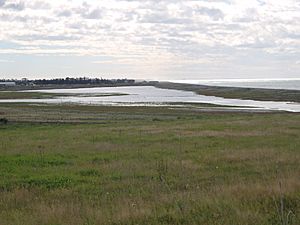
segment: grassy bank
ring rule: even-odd
[[[0,91],[0,99],[9,99],[7,100],[16,99],[42,99],[58,97],[60,95],[50,93],[46,93],[32,92],[23,92],[5,91]]]
[[[200,113],[196,111],[166,108],[70,106],[30,106],[22,104],[0,106],[0,116],[8,116],[10,123],[0,125],[0,224],[12,225],[97,224],[229,224],[283,224],[289,214],[289,224],[300,224],[300,151],[300,115],[285,113],[267,114],[233,113]],[[33,111],[36,117],[29,117]],[[93,124],[82,124],[88,121]]]
[[[34,90],[39,90],[58,89],[68,89],[87,88],[106,87],[117,87],[136,86],[143,86],[146,84],[140,83],[135,83],[133,84],[88,84],[51,84],[45,85],[25,86],[20,85],[12,86],[0,86],[0,91],[15,91]]]
[[[300,91],[296,90],[287,90],[254,88],[227,87],[207,86],[203,85],[185,84],[173,83],[163,82],[159,82],[154,85],[159,88],[163,88],[181,90],[192,91],[199,94],[209,96],[214,96],[227,98],[240,99],[256,100],[269,101],[283,101],[300,102]]]
[[[118,96],[125,95],[127,94],[119,93],[85,93],[87,94],[81,93],[52,93],[32,92],[28,92],[8,91],[0,91],[0,100],[4,100],[21,99],[49,99],[63,97],[99,97]]]

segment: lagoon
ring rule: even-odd
[[[23,102],[30,103],[42,103],[65,104],[69,103],[76,104],[108,105],[125,106],[159,106],[173,104],[177,105],[191,103],[207,103],[222,106],[245,107],[249,110],[264,110],[296,112],[300,112],[300,104],[291,102],[259,101],[250,100],[232,99],[210,96],[199,95],[193,92],[189,91],[174,90],[157,88],[152,86],[127,86],[125,87],[105,87],[89,88],[67,89],[32,90],[27,92],[55,93],[70,94],[69,96],[64,96],[55,98],[43,99],[24,99],[0,100],[0,103],[19,103]]]

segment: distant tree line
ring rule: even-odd
[[[88,84],[100,84],[104,85],[125,84],[131,84],[135,83],[135,80],[129,79],[115,79],[89,78],[85,77],[73,78],[67,77],[65,78],[45,79],[39,79],[31,80],[24,78],[20,80],[14,79],[9,79],[11,80],[5,79],[0,80],[0,82],[15,82],[17,86],[18,85],[61,85]]]

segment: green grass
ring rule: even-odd
[[[0,127],[0,224],[12,225],[111,224],[226,224],[262,224],[283,224],[280,220],[280,200],[284,203],[283,212],[285,216],[291,211],[293,212],[289,224],[300,224],[300,151],[300,114],[280,113],[272,114],[230,113],[202,113],[177,109],[159,108],[126,108],[83,106],[51,106],[1,105],[0,111],[12,121]],[[22,110],[25,114],[30,111],[45,117],[61,112],[59,119],[52,115],[50,124],[38,119],[40,123],[23,123]],[[15,112],[21,118],[14,117],[8,112]],[[70,121],[70,115],[74,123],[57,123]],[[92,124],[84,124],[87,120]]]

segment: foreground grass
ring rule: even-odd
[[[84,121],[93,114],[93,121],[97,116],[101,117],[100,124],[48,124],[14,123],[0,126],[0,224],[14,225],[59,224],[193,224],[283,224],[282,217],[289,215],[290,224],[300,224],[300,151],[300,115],[284,113],[280,114],[241,114],[221,113],[209,114],[159,108],[129,108],[91,107],[84,106],[73,108],[78,121]],[[71,106],[43,108],[33,108],[38,113],[61,110],[60,120],[71,115],[63,113],[69,111]],[[281,205],[282,201],[283,211],[280,211]]]

